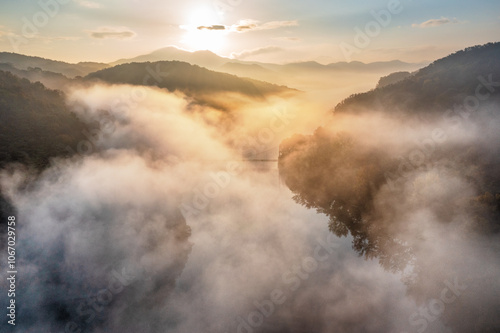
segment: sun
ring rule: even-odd
[[[183,37],[181,41],[186,46],[193,51],[204,50],[209,50],[215,52],[220,51],[224,47],[226,40],[226,33],[222,31],[212,30],[199,30],[195,28],[196,30],[187,31]]]
[[[227,37],[227,30],[223,25],[219,24],[220,18],[213,9],[199,7],[194,10],[189,12],[187,16],[187,20],[188,24],[179,27],[185,31],[180,42],[192,51],[203,50],[209,50],[215,52],[220,51],[225,45]]]

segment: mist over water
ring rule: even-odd
[[[79,154],[70,159],[53,161],[52,166],[40,175],[14,167],[0,175],[1,188],[16,209],[20,226],[19,262],[22,290],[18,297],[20,322],[18,332],[200,332],[237,333],[268,332],[466,332],[498,328],[499,291],[498,236],[475,230],[472,221],[478,218],[466,198],[482,195],[482,178],[474,178],[475,164],[463,162],[480,157],[497,164],[498,118],[490,118],[489,107],[473,121],[454,125],[440,119],[429,122],[385,116],[380,113],[329,116],[323,101],[312,103],[304,95],[255,101],[239,96],[216,96],[225,104],[233,103],[231,115],[209,106],[198,106],[185,96],[154,88],[98,85],[73,89],[68,95],[68,103],[86,123],[98,123],[100,130],[88,134],[88,142],[72,149]],[[369,203],[359,215],[372,221],[369,228],[357,225],[356,210],[349,206],[352,226],[333,219],[337,194],[323,191],[330,185],[337,191]],[[320,152],[321,139],[336,143],[339,136],[347,145],[338,147],[338,161],[329,161],[322,170],[307,164],[308,151]],[[304,141],[278,165],[278,144],[296,132],[317,135]],[[411,162],[413,148],[427,145],[423,162],[405,169],[401,166],[399,156]],[[393,166],[390,185],[380,169]],[[471,154],[456,154],[473,146]],[[314,132],[319,123],[325,129]],[[437,127],[443,133],[432,136]]]

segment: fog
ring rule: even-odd
[[[16,210],[19,223],[19,290],[19,332],[216,332],[220,333],[285,332],[465,332],[498,328],[499,291],[498,237],[476,227],[477,216],[468,198],[482,195],[491,171],[477,172],[481,165],[469,161],[475,158],[497,164],[499,118],[491,118],[489,105],[470,120],[452,123],[441,117],[431,122],[393,117],[372,110],[356,115],[332,115],[324,100],[305,93],[256,101],[237,95],[212,96],[230,111],[198,105],[184,95],[153,88],[98,84],[70,89],[66,101],[82,120],[98,125],[85,142],[71,148],[76,154],[70,159],[53,160],[52,166],[41,174],[14,166],[0,174],[1,188]],[[334,141],[339,132],[354,143],[339,162],[328,162],[331,169],[299,168],[316,141],[309,139],[277,164],[279,142],[297,133],[312,134],[319,125],[324,125],[322,136]],[[358,213],[371,227],[346,227],[351,232],[340,232],[342,221],[336,221],[330,206],[335,194],[323,192],[323,186],[329,184],[346,193],[363,193],[369,204]],[[354,183],[359,175],[352,172],[371,163],[375,166],[364,173],[369,181]],[[315,187],[302,187],[302,179],[311,177]],[[332,220],[339,223],[335,233],[330,232]],[[362,247],[374,239],[376,249]],[[485,216],[484,229],[488,230],[489,220]],[[361,231],[358,239],[351,231]]]
[[[352,246],[362,257],[376,259],[389,271],[398,272],[407,287],[407,294],[420,306],[418,314],[409,317],[410,328],[423,333],[440,315],[445,323],[453,332],[492,331],[498,326],[498,295],[500,284],[495,277],[499,274],[498,255],[498,216],[494,214],[496,204],[492,189],[498,181],[498,135],[499,117],[494,113],[498,106],[486,102],[480,109],[469,117],[449,117],[447,110],[435,110],[433,117],[424,121],[416,114],[405,117],[376,109],[361,111],[355,115],[345,113],[337,114],[331,123],[317,130],[310,136],[294,136],[283,143],[280,164],[286,184],[293,190],[295,201],[329,216],[329,228],[338,236],[353,234]],[[444,295],[451,282],[460,290],[453,299],[446,302]],[[426,315],[424,311],[426,306],[438,316]],[[308,164],[309,170],[302,168]]]

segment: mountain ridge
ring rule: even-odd
[[[28,70],[31,68],[39,68],[43,70],[62,74],[68,77],[73,78],[77,76],[84,76],[92,72],[109,66],[108,64],[93,62],[81,62],[74,64],[62,61],[43,58],[42,57],[32,56],[8,52],[0,52],[0,63],[7,63],[20,70]]]
[[[456,52],[438,60],[395,83],[377,88],[366,92],[353,94],[336,105],[335,112],[358,112],[369,109],[380,109],[393,110],[397,105],[397,111],[425,113],[429,114],[437,108],[442,109],[452,108],[456,104],[463,104],[466,97],[476,95],[477,88],[480,83],[495,74],[492,80],[498,81],[500,77],[500,42],[474,46]],[[492,95],[491,99],[498,98],[498,94]]]
[[[344,62],[332,63],[324,65],[314,61],[294,62],[286,64],[277,64],[238,60],[222,57],[208,50],[191,52],[174,47],[165,47],[146,54],[128,59],[120,59],[111,63],[81,62],[76,64],[6,52],[0,53],[0,64],[7,64],[18,70],[27,71],[31,73],[14,73],[30,79],[39,77],[43,83],[50,83],[44,77],[44,72],[60,73],[70,79],[82,77],[99,70],[112,67],[118,65],[137,62],[180,61],[206,68],[210,70],[239,76],[239,77],[268,82],[272,84],[289,86],[291,81],[295,84],[294,88],[305,91],[320,89],[325,85],[335,86],[337,79],[336,74],[347,75],[351,72],[356,73],[372,73],[369,75],[387,75],[396,71],[414,71],[422,67],[422,64],[407,63],[396,60],[386,62],[364,63],[355,61],[350,63]],[[42,72],[35,75],[32,71],[40,68]],[[64,89],[64,87],[51,86],[51,88]],[[4,65],[3,69],[9,70]]]
[[[286,87],[247,78],[243,78],[230,74],[218,72],[185,62],[177,61],[161,61],[157,62],[139,62],[123,64],[91,73],[84,78],[85,81],[97,79],[109,83],[113,83],[155,86],[166,89],[170,91],[180,91],[189,95],[197,95],[209,93],[234,92],[253,97],[262,98],[268,95],[289,92],[297,92],[296,90]],[[152,71],[156,71],[156,75],[151,74]],[[158,76],[156,80],[152,76]]]
[[[251,65],[255,64],[268,69],[274,69],[285,66],[301,66],[305,67],[310,66],[321,68],[350,67],[348,66],[357,67],[367,65],[395,64],[400,65],[414,65],[418,66],[428,64],[427,62],[413,63],[404,62],[400,60],[380,61],[369,63],[365,63],[357,61],[345,62],[337,62],[326,64],[321,64],[316,61],[299,61],[282,64],[266,63],[255,61],[244,61],[236,59],[223,57],[216,54],[208,50],[203,50],[191,52],[187,51],[171,46],[153,51],[149,53],[130,58],[123,58],[108,64],[115,65],[131,62],[138,62],[168,60],[175,60],[184,61],[204,67],[211,67],[212,66],[208,64],[204,66],[202,64],[191,62],[187,59],[195,59],[204,56],[210,59],[207,63],[209,62],[218,67],[230,62],[245,65]],[[183,57],[180,59],[176,59],[176,57]],[[171,57],[167,59],[164,57]]]

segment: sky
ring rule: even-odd
[[[318,0],[303,1],[291,0],[187,0],[183,1],[139,0],[22,0],[18,1],[2,1],[0,5],[0,51],[18,53],[71,62],[89,61],[106,62],[142,55],[167,46],[173,46],[190,51],[209,50],[221,56],[246,60],[280,63],[300,61],[317,61],[323,64],[342,61],[360,61],[367,62],[397,60],[412,62],[431,61],[466,47],[499,40],[500,22],[500,2],[496,0],[467,1],[463,0],[372,0],[368,1]]]

